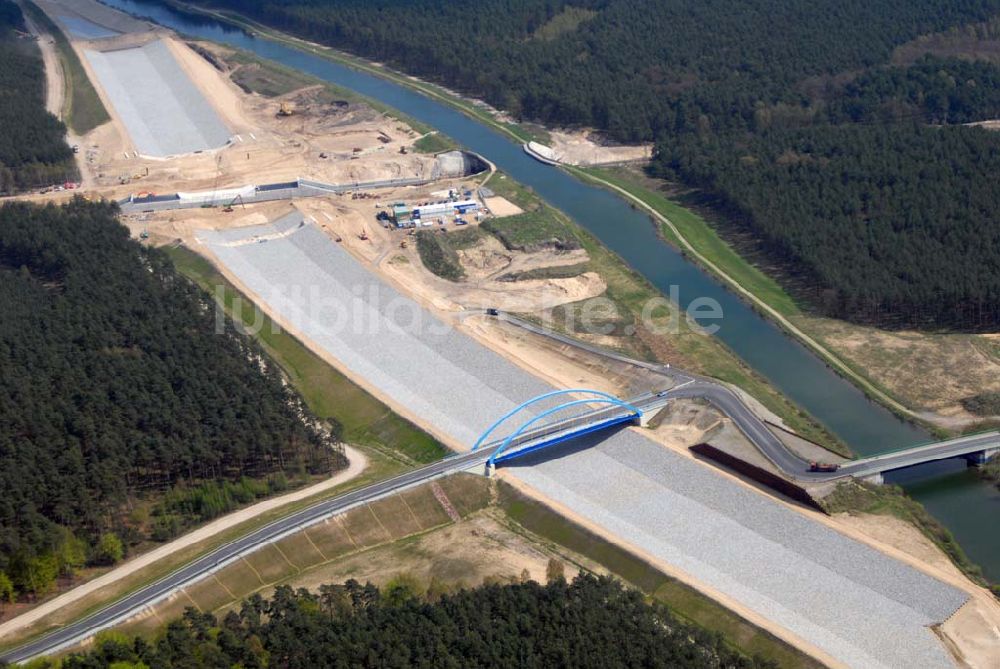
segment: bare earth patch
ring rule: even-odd
[[[517,215],[523,213],[522,209],[502,196],[494,196],[484,199],[484,203],[488,210],[496,217],[503,217]]]
[[[808,318],[807,327],[850,362],[908,406],[930,412],[928,418],[942,425],[957,428],[986,418],[968,413],[961,407],[961,400],[988,391],[1000,391],[1000,361],[996,356],[995,335],[931,334],[910,331],[892,332],[854,325],[830,319]]]
[[[607,144],[596,134],[588,130],[581,131],[550,131],[550,146],[560,162],[575,165],[594,165],[625,162],[636,162],[650,160],[652,153],[652,144],[634,145],[625,145]]]
[[[400,573],[412,574],[425,583],[435,579],[454,585],[476,586],[486,578],[518,579],[525,569],[535,581],[544,582],[549,555],[499,523],[489,513],[480,513],[459,522],[420,536],[412,541],[401,542],[363,552],[313,569],[287,582],[290,586],[314,589],[325,583],[339,583],[351,578],[381,586]],[[571,578],[578,571],[567,564],[567,578]]]

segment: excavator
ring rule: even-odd
[[[234,211],[234,205],[238,202],[245,210],[245,205],[242,198],[242,194],[237,194],[235,198],[228,203],[222,210],[225,213],[230,213]]]
[[[279,110],[277,114],[280,117],[286,117],[294,115],[294,108],[292,104],[283,100],[280,104]]]

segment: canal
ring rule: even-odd
[[[682,308],[698,297],[714,298],[722,306],[724,317],[716,336],[759,373],[843,439],[856,453],[867,455],[930,440],[932,436],[867,399],[855,386],[837,375],[808,350],[758,314],[717,281],[660,238],[649,217],[631,208],[624,200],[600,188],[582,182],[563,171],[534,161],[506,136],[447,105],[398,84],[266,39],[256,38],[239,29],[210,18],[179,12],[161,5],[131,0],[103,0],[106,4],[152,20],[185,34],[229,44],[377,100],[436,128],[472,150],[483,155],[515,179],[532,187],[541,197],[573,218],[665,294],[677,285]],[[1000,513],[1000,490],[981,480],[959,460],[924,465],[886,478],[902,485],[954,534],[967,553],[991,578],[1000,582],[1000,532],[995,531]]]

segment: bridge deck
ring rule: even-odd
[[[944,441],[908,448],[854,461],[843,466],[837,474],[861,477],[874,475],[938,460],[970,456],[980,452],[995,450],[1000,448],[1000,432],[994,431],[987,433],[960,437]]]

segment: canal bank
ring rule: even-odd
[[[686,310],[696,298],[709,297],[720,303],[725,317],[716,336],[780,390],[816,417],[860,454],[868,455],[929,440],[930,435],[869,400],[860,390],[836,374],[807,349],[757,313],[751,307],[661,239],[646,214],[635,210],[619,197],[599,187],[584,184],[567,173],[534,161],[506,134],[460,112],[453,107],[394,82],[267,39],[260,39],[215,19],[183,13],[160,5],[123,0],[106,0],[109,5],[140,15],[189,35],[230,44],[378,100],[436,128],[467,147],[485,156],[515,179],[532,187],[540,196],[584,227],[666,295],[676,286],[679,305]],[[1000,511],[1000,491],[966,472],[962,462],[945,462],[918,468],[893,476],[892,481],[903,485],[953,532],[969,554],[994,580],[1000,580],[1000,534],[990,531]]]

